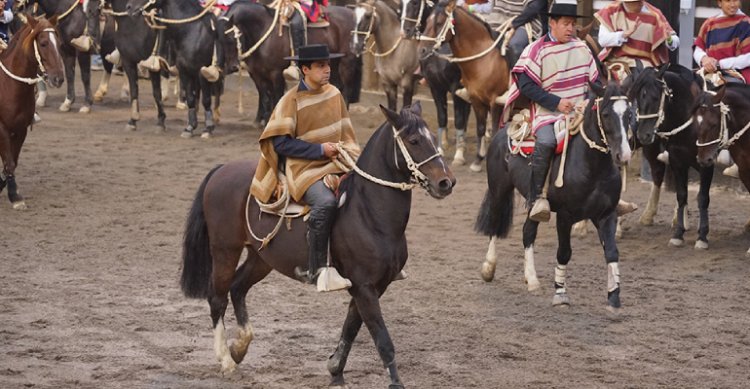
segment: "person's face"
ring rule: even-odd
[[[741,0],[717,0],[718,5],[726,15],[731,16],[735,15],[741,7]]]
[[[632,13],[639,12],[643,7],[643,2],[642,0],[640,1],[625,2],[622,4],[624,4],[626,11]]]
[[[330,73],[331,69],[329,60],[323,60],[319,61],[316,61],[311,64],[311,67],[303,66],[302,70],[305,76],[305,81],[312,87],[316,88],[320,87],[329,83],[330,77]]]
[[[571,41],[575,36],[575,18],[567,16],[563,16],[556,20],[552,18],[549,22],[551,32],[554,38],[561,43],[567,43]]]

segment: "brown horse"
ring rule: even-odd
[[[470,167],[473,172],[482,171],[482,162],[485,157],[490,138],[498,129],[502,107],[496,100],[508,90],[510,73],[507,61],[499,50],[490,49],[498,45],[497,34],[482,20],[460,7],[456,7],[455,0],[441,0],[435,7],[432,14],[428,19],[422,39],[426,41],[420,45],[420,54],[423,59],[431,55],[438,55],[436,51],[443,42],[448,42],[454,57],[452,61],[457,62],[462,74],[461,83],[467,88],[477,124],[478,149],[476,159]],[[491,114],[491,132],[486,131],[487,112]]]
[[[248,71],[256,86],[259,96],[258,111],[253,125],[260,128],[264,126],[277,102],[284,95],[285,83],[282,72],[290,63],[282,58],[290,55],[290,41],[288,27],[279,27],[279,17],[274,9],[262,4],[248,1],[237,1],[231,5],[225,16],[228,20],[227,29],[236,26],[239,30],[236,43],[232,43],[225,51],[242,50],[239,59],[247,65]],[[341,90],[348,104],[358,102],[361,86],[362,59],[349,52],[351,33],[355,28],[355,20],[353,10],[344,7],[330,6],[325,10],[330,26],[319,28],[307,28],[307,43],[326,43],[332,53],[346,53],[344,57],[331,61],[331,82]]]
[[[43,18],[39,20],[26,16],[27,23],[12,38],[7,49],[0,54],[0,120],[0,154],[4,168],[0,175],[0,192],[8,185],[8,196],[14,209],[24,209],[26,205],[22,197],[18,192],[15,177],[15,172],[22,146],[27,134],[27,128],[32,124],[35,107],[34,93],[37,82],[44,80],[54,87],[60,87],[64,78],[63,62],[58,50],[59,39],[55,30],[56,16],[49,20]]]
[[[328,369],[332,376],[331,386],[344,386],[343,372],[352,344],[363,322],[368,328],[391,379],[391,388],[403,388],[397,370],[394,347],[383,319],[379,299],[396,275],[400,273],[408,257],[405,229],[409,218],[413,183],[420,184],[432,197],[440,199],[450,194],[455,183],[455,178],[436,149],[436,140],[421,117],[421,108],[418,103],[397,113],[380,106],[388,120],[371,137],[357,162],[356,174],[352,174],[341,183],[338,213],[331,237],[330,250],[332,261],[338,271],[353,282],[349,292],[352,297],[338,346],[328,363]],[[294,280],[294,267],[306,264],[308,246],[304,243],[306,228],[301,217],[293,219],[262,249],[259,241],[251,235],[262,236],[273,230],[280,218],[267,213],[261,214],[257,202],[247,196],[257,163],[252,161],[239,161],[215,168],[208,174],[199,188],[187,220],[183,256],[182,288],[187,297],[208,298],[214,330],[214,348],[224,372],[231,371],[244,357],[253,335],[245,304],[246,293],[274,269]],[[227,346],[223,317],[228,304],[227,293],[231,296],[239,328],[238,340]],[[248,253],[246,261],[237,267],[245,247]]]
[[[716,160],[718,154],[721,149],[728,149],[734,161],[738,166],[740,178],[745,187],[750,191],[750,85],[735,83],[728,83],[718,89],[715,95],[705,92],[699,95],[694,108],[693,117],[699,128],[697,144],[698,148],[697,157],[699,163],[705,166],[712,166]],[[745,226],[745,230],[750,230],[750,220]],[[750,248],[745,255],[750,256]]]

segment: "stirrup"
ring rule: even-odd
[[[456,89],[455,95],[462,99],[463,100],[469,103],[471,102],[470,99],[470,95],[467,89],[465,88],[461,88],[457,90]]]
[[[633,212],[638,209],[638,205],[634,203],[625,201],[621,199],[620,199],[616,207],[616,211],[618,216],[622,216],[629,213]]]
[[[723,170],[722,174],[729,177],[738,178],[739,180],[739,172],[737,164],[732,164],[732,165],[728,167]]]
[[[283,72],[283,76],[286,81],[291,82],[298,82],[300,79],[299,71],[296,65],[290,65],[290,66],[286,68]]]
[[[339,274],[335,267],[320,267],[316,273],[317,281],[317,292],[324,292],[340,290],[351,288],[352,284],[350,280],[343,277]]]
[[[212,83],[218,81],[220,77],[221,71],[216,65],[211,65],[207,67],[201,67],[200,72],[201,76],[203,76],[207,81]]]
[[[534,203],[529,214],[529,218],[533,221],[540,222],[547,222],[550,220],[551,214],[550,206],[548,200],[544,198],[538,198]]]
[[[118,49],[115,49],[115,50],[105,56],[105,60],[117,66],[119,66],[121,61],[121,58],[120,53]]]
[[[70,44],[79,51],[85,53],[91,51],[92,42],[92,38],[87,35],[83,35],[78,37],[71,40]]]

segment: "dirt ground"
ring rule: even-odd
[[[258,157],[257,130],[249,127],[256,100],[254,92],[245,92],[245,115],[237,110],[237,80],[233,76],[224,99],[222,120],[212,140],[179,138],[187,113],[174,109],[174,96],[168,102],[168,132],[156,134],[153,104],[146,83],[142,82],[142,119],[136,132],[125,131],[129,105],[116,98],[123,77],[114,77],[109,96],[88,115],[56,112],[64,91],[52,90],[48,108],[39,110],[44,120],[28,136],[16,175],[29,209],[15,212],[3,196],[0,206],[0,387],[113,388],[315,388],[328,386],[327,359],[336,345],[348,301],[347,293],[322,294],[274,273],[252,290],[247,300],[256,337],[243,364],[230,376],[222,377],[214,357],[208,305],[205,301],[184,299],[178,287],[183,223],[197,186],[211,167],[230,160]],[[405,385],[414,388],[744,388],[750,380],[750,310],[742,299],[750,294],[750,259],[746,258],[750,235],[741,229],[750,216],[750,199],[745,192],[719,187],[712,191],[710,250],[694,251],[695,229],[688,231],[685,248],[668,247],[673,194],[664,194],[654,227],[638,225],[639,212],[626,218],[627,231],[620,241],[623,313],[616,318],[606,313],[606,270],[602,250],[593,234],[574,240],[568,283],[573,305],[568,309],[552,309],[551,300],[556,237],[551,225],[542,226],[537,247],[537,268],[542,285],[541,293],[527,293],[523,280],[520,214],[510,238],[498,244],[500,256],[496,280],[486,284],[479,275],[488,239],[473,232],[474,219],[486,186],[485,174],[472,174],[466,166],[453,169],[459,182],[453,194],[440,202],[416,191],[408,233],[410,249],[409,280],[394,283],[381,301]],[[385,388],[389,382],[368,332],[361,330],[345,372],[351,388]],[[353,106],[353,119],[363,143],[382,120],[375,104],[385,101],[381,94],[363,94],[364,103]],[[649,188],[631,177],[627,197],[644,208]],[[424,100],[425,117],[434,130],[436,120],[432,103]],[[696,191],[690,188],[691,224],[697,223]],[[226,327],[234,334],[234,321],[230,307]]]

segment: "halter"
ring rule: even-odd
[[[360,35],[364,35],[363,44],[366,43],[370,36],[371,36],[374,25],[374,21],[378,16],[375,8],[369,4],[363,3],[358,5],[358,7],[367,8],[371,11],[371,16],[369,26],[367,31],[358,31],[358,25],[350,32],[354,36]]]
[[[459,63],[471,61],[482,57],[493,51],[498,44],[505,38],[505,34],[511,25],[510,20],[505,22],[500,28],[500,32],[498,36],[488,48],[476,54],[465,57],[458,57],[441,54],[437,52],[442,45],[446,40],[447,35],[449,31],[455,35],[454,20],[453,12],[445,11],[447,18],[440,31],[435,38],[420,36],[419,40],[426,41],[435,41],[432,52],[422,59],[425,59],[432,55],[436,55],[440,58],[452,63]]]
[[[606,136],[604,132],[604,128],[602,124],[601,113],[600,105],[604,98],[600,97],[595,99],[595,109],[597,112],[597,126],[601,135],[604,146],[599,146],[585,134],[587,133],[583,130],[580,131],[582,137],[589,147],[605,154],[609,152],[609,145],[606,139]],[[611,101],[625,100],[626,101],[628,100],[626,96],[612,96],[608,99]]]
[[[41,58],[38,47],[37,40],[38,34],[33,41],[34,51],[35,56],[41,75],[37,74],[37,78],[27,78],[18,76],[14,74],[0,61],[0,68],[11,78],[15,80],[29,85],[33,85],[37,83],[46,79],[47,75],[46,69],[43,64]],[[41,32],[55,32],[55,28],[46,28]]]
[[[713,104],[714,107],[718,107],[721,113],[720,130],[719,136],[715,140],[704,143],[696,140],[696,146],[703,147],[715,144],[719,144],[719,148],[726,149],[731,146],[750,129],[750,121],[743,128],[730,138],[729,137],[729,130],[727,124],[727,118],[730,112],[730,106],[721,101],[717,104]]]
[[[347,151],[339,144],[337,147],[340,153],[344,158],[349,167],[343,166],[347,170],[353,170],[362,177],[374,183],[384,186],[405,191],[411,190],[418,185],[427,190],[429,182],[429,178],[418,169],[428,162],[434,159],[443,156],[436,149],[436,153],[419,163],[415,162],[406,148],[399,134],[404,130],[396,130],[395,127],[391,127],[396,141],[394,148],[394,159],[397,169],[399,165],[396,146],[401,152],[411,173],[411,178],[410,182],[403,182],[399,183],[383,180],[373,176],[359,168],[356,163]]]
[[[421,25],[421,21],[425,7],[425,5],[429,5],[430,7],[434,7],[434,3],[430,0],[420,0],[420,6],[418,14],[416,19],[406,17],[405,9],[402,13],[401,22],[401,32],[404,33],[405,31],[404,27],[406,22],[410,22],[414,23],[414,27],[417,34],[419,35],[419,28]],[[411,0],[409,0],[404,2],[404,8],[408,5]]]
[[[659,128],[660,124],[664,121],[665,117],[664,109],[666,98],[669,97],[670,99],[673,97],[671,89],[669,88],[664,80],[657,80],[662,86],[662,93],[660,99],[660,103],[657,112],[652,114],[640,115],[638,107],[636,104],[636,116],[638,121],[649,119],[658,118],[654,128]]]

